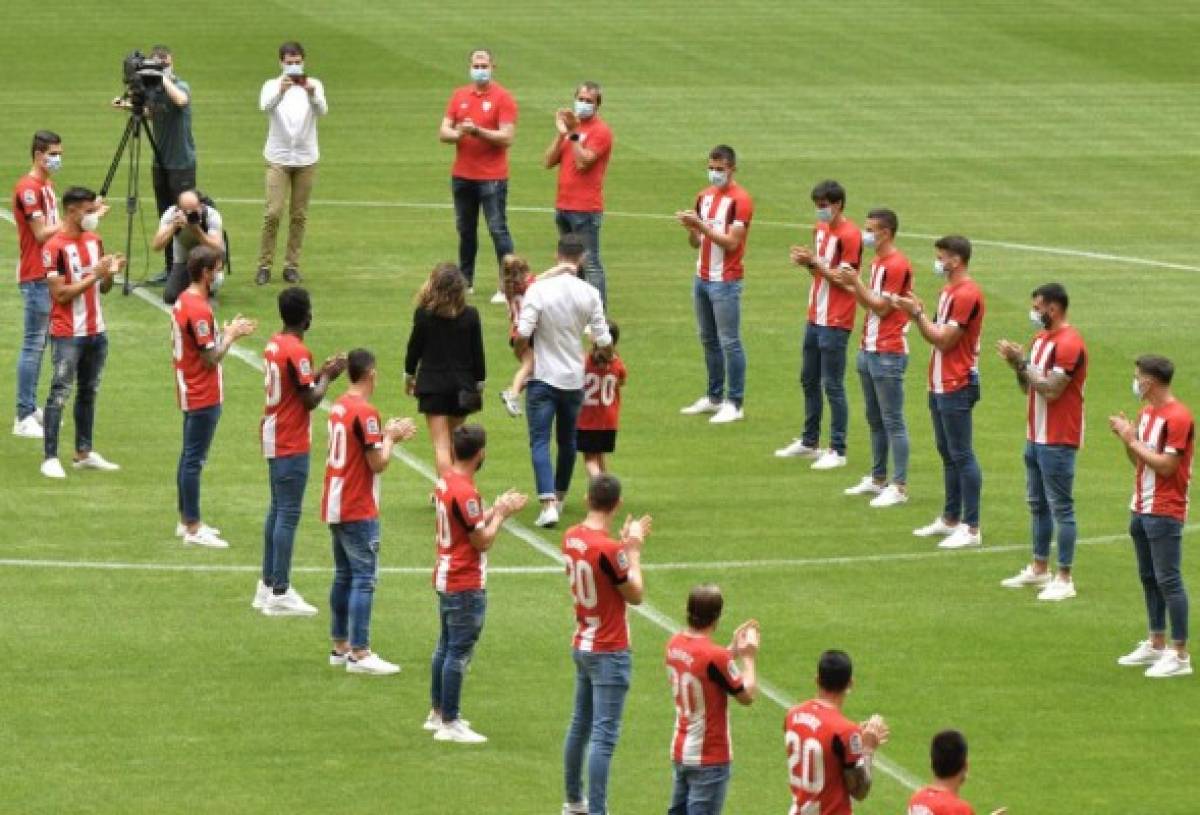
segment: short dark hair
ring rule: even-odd
[[[216,268],[223,258],[223,253],[209,246],[200,245],[193,248],[188,254],[186,262],[190,280],[195,283],[201,280],[205,271]]]
[[[1031,298],[1041,298],[1044,303],[1051,304],[1051,303],[1058,304],[1065,313],[1068,309],[1069,303],[1068,293],[1063,285],[1056,283],[1050,283],[1037,287],[1031,294]]]
[[[1138,357],[1134,364],[1138,371],[1157,380],[1164,385],[1170,385],[1175,371],[1174,363],[1164,356],[1148,354]]]
[[[279,58],[282,62],[285,56],[292,55],[298,55],[304,58],[305,54],[303,46],[297,41],[286,41],[280,45],[278,50]]]
[[[280,292],[277,299],[279,314],[285,326],[292,327],[302,327],[311,313],[311,303],[310,296],[307,290],[301,287],[294,286],[285,289]]]
[[[715,584],[703,584],[695,587],[689,593],[687,604],[687,624],[694,629],[700,629],[707,628],[716,624],[720,618],[723,608],[723,598],[720,588]]]
[[[966,237],[959,235],[947,235],[937,240],[934,245],[936,249],[942,250],[958,257],[965,264],[969,264],[972,253],[972,246],[970,241]]]
[[[620,329],[618,324],[611,320],[607,320],[612,345],[614,346],[618,343],[620,335]]]
[[[968,748],[965,736],[959,731],[952,729],[946,729],[935,734],[931,742],[930,753],[932,771],[937,779],[949,779],[959,774],[966,767]]]
[[[580,234],[572,232],[568,232],[559,239],[557,246],[557,252],[560,257],[570,260],[577,260],[583,257],[586,252],[586,244],[583,238]]]
[[[157,44],[151,47],[150,56],[153,58],[159,58],[165,56],[173,56],[173,53],[170,47],[164,44]]]
[[[80,203],[89,203],[96,200],[97,194],[89,188],[78,186],[72,186],[65,191],[62,198],[64,208],[68,208]]]
[[[580,90],[587,90],[596,94],[596,106],[599,107],[602,103],[602,86],[597,82],[588,80],[580,83],[576,89],[576,96]]]
[[[592,477],[589,481],[587,491],[587,501],[589,508],[602,512],[610,512],[616,508],[621,498],[621,482],[616,476],[608,473],[603,473]]]
[[[376,365],[376,359],[372,352],[364,348],[355,348],[348,353],[347,360],[347,371],[349,379],[353,384],[362,380]]]
[[[60,145],[62,142],[61,138],[57,133],[47,130],[39,130],[34,133],[31,146],[31,158],[36,154],[40,152],[46,152],[52,145]]]
[[[877,221],[891,232],[893,237],[898,233],[899,221],[897,214],[893,210],[886,208],[876,208],[868,211],[867,215],[867,219],[872,219]]]
[[[479,424],[464,424],[454,430],[452,436],[453,451],[455,459],[460,461],[469,460],[486,447],[487,437],[484,427]]]
[[[810,197],[813,202],[824,201],[833,204],[839,204],[844,206],[846,201],[846,192],[843,186],[838,182],[834,180],[827,179],[819,182],[811,189]]]
[[[730,167],[736,167],[736,152],[732,147],[726,144],[719,144],[710,150],[709,158],[713,160],[718,160],[725,161]]]
[[[818,684],[821,689],[833,693],[840,693],[845,691],[848,687],[852,678],[852,663],[848,654],[842,650],[831,649],[823,652],[820,656],[818,664]]]

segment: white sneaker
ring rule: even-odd
[[[19,437],[26,438],[34,438],[39,439],[44,438],[44,433],[42,424],[36,419],[33,413],[23,419],[14,419],[12,434]]]
[[[441,728],[443,724],[440,714],[436,711],[431,710],[422,726],[425,731],[431,732],[435,732]],[[461,718],[459,719],[466,727],[470,727],[470,721]]]
[[[869,502],[870,506],[876,508],[884,508],[906,503],[909,499],[907,492],[902,490],[895,484],[889,484],[881,493]]]
[[[982,532],[971,533],[968,526],[964,523],[960,523],[953,532],[937,544],[939,548],[948,550],[972,547],[978,547],[982,545]]]
[[[847,459],[845,455],[837,454],[834,450],[830,449],[825,451],[810,467],[814,470],[828,470],[843,467],[847,465]]]
[[[1155,678],[1165,678],[1189,675],[1193,673],[1190,657],[1182,660],[1175,649],[1167,648],[1160,659],[1145,671],[1145,676]]]
[[[497,290],[493,295],[489,301],[491,304],[502,305],[507,304],[507,299],[501,290]]]
[[[563,803],[562,815],[588,815],[589,811],[587,801],[586,800],[576,803]]]
[[[104,471],[115,471],[120,469],[120,466],[107,460],[95,451],[90,451],[86,457],[80,460],[73,461],[73,467],[76,469],[88,469]]]
[[[522,410],[518,395],[509,390],[503,390],[499,395],[505,409],[510,416],[515,418],[522,414]]]
[[[959,525],[950,525],[946,524],[940,515],[930,524],[913,530],[913,535],[919,537],[945,536],[954,533]]]
[[[705,396],[700,398],[690,405],[679,410],[680,414],[685,415],[696,415],[713,413],[717,413],[723,404],[715,401]]]
[[[54,479],[66,479],[66,474],[61,463],[57,458],[48,458],[43,461],[40,467],[40,471],[43,476]]]
[[[33,415],[39,425],[44,425],[44,413],[42,408],[38,407],[39,408],[35,408]]]
[[[1060,578],[1056,577],[1038,593],[1037,599],[1043,601],[1059,601],[1076,597],[1077,593],[1072,579],[1063,580]]]
[[[175,529],[175,536],[180,538],[184,537],[187,532],[187,526],[181,522],[178,522]],[[220,530],[214,527],[208,526],[207,524],[201,523],[200,528],[216,536],[220,536]]]
[[[434,733],[434,740],[442,742],[452,742],[470,744],[479,744],[487,742],[487,737],[474,731],[460,718],[449,723],[445,723]]]
[[[1035,572],[1031,565],[1027,565],[1014,576],[1001,580],[1000,585],[1007,588],[1020,588],[1028,586],[1035,586],[1044,587],[1051,583],[1052,577],[1050,571]]]
[[[862,495],[866,494],[879,495],[884,491],[885,487],[880,485],[871,476],[866,476],[861,479],[859,483],[844,490],[844,494],[850,496]]]
[[[740,407],[729,401],[724,401],[717,411],[708,421],[713,424],[720,424],[729,423],[744,420],[744,410]]]
[[[553,527],[558,523],[560,518],[557,503],[553,503],[544,506],[535,522],[535,525],[542,528],[549,528]]]
[[[349,656],[349,652],[341,653],[331,649],[329,656],[329,665],[333,667],[345,667],[347,664]]]
[[[272,591],[271,587],[266,586],[260,578],[257,583],[255,593],[250,607],[256,610],[262,610],[272,595]]]
[[[294,588],[290,586],[282,596],[272,593],[262,609],[263,614],[269,616],[315,616],[318,612],[318,608],[306,602],[303,598]]]
[[[222,539],[209,528],[202,525],[193,533],[185,532],[182,541],[185,544],[217,549],[224,549],[229,548],[229,543]]]
[[[797,438],[784,447],[775,450],[774,455],[781,458],[797,457],[802,458],[816,458],[820,456],[823,451],[819,448],[807,446],[802,439]]]
[[[386,661],[373,652],[364,657],[359,659],[354,658],[352,654],[348,655],[346,661],[346,669],[348,673],[365,674],[382,676],[398,674],[401,670],[399,665]]]
[[[1118,658],[1117,663],[1123,666],[1146,666],[1156,664],[1164,655],[1166,649],[1155,649],[1149,639],[1139,642],[1136,648],[1130,653]]]

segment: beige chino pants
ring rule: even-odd
[[[290,203],[289,225],[285,259],[285,267],[298,268],[305,230],[308,206],[316,174],[316,164],[294,167],[268,163],[266,169],[266,203],[258,267],[271,268],[275,255],[278,227],[286,205]]]

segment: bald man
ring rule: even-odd
[[[224,254],[225,248],[221,215],[215,208],[204,203],[198,190],[190,189],[181,193],[176,204],[166,209],[161,218],[159,227],[151,242],[155,251],[162,251],[171,241],[173,249],[173,262],[170,274],[164,290],[163,299],[166,304],[172,305],[180,294],[190,283],[186,265],[186,260],[190,251],[197,246],[207,246]],[[221,274],[212,289],[214,295],[223,278]]]

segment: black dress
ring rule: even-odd
[[[407,348],[405,370],[408,375],[416,377],[415,392],[418,398],[419,413],[430,415],[464,416],[471,412],[460,405],[460,392],[473,392],[486,378],[486,371],[480,318],[477,309],[468,305],[456,318],[440,317],[423,308],[416,308]]]

